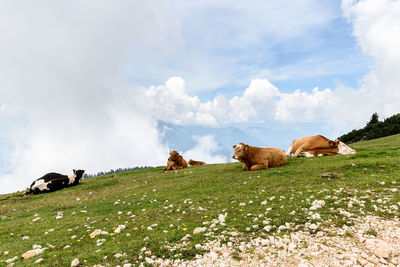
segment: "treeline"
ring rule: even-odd
[[[370,120],[364,128],[356,130],[352,130],[352,131],[339,137],[340,140],[345,143],[351,143],[374,139],[391,135],[398,134],[400,133],[400,114],[397,114],[385,119],[381,122],[377,113],[373,113]]]
[[[137,170],[142,169],[153,168],[150,166],[145,166],[143,167],[139,167],[125,168],[121,168],[115,169],[117,170],[112,169],[109,171],[103,172],[99,172],[96,174],[84,174],[84,178],[88,178],[101,176],[113,174],[121,172]]]

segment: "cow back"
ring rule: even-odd
[[[249,145],[249,149],[248,162],[252,165],[262,163],[264,163],[267,159],[268,163],[268,167],[276,167],[281,166],[287,163],[287,157],[284,151],[278,148],[268,147],[261,148],[250,146]]]
[[[302,137],[293,141],[291,150],[294,152],[295,151],[299,148],[302,147],[304,152],[305,151],[309,151],[316,150],[323,148],[332,148],[331,142],[333,142],[333,141],[321,135],[316,135],[312,136],[308,136]]]
[[[190,159],[188,162],[188,164],[193,166],[196,165],[205,165],[206,163],[201,161],[197,161]]]

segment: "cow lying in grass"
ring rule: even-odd
[[[290,156],[293,152],[293,157],[297,157],[301,156],[306,157],[322,156],[327,155],[345,155],[354,154],[357,152],[352,149],[342,142],[337,140],[338,141],[333,141],[321,135],[317,135],[311,136],[302,137],[293,141],[291,145],[288,150],[287,155]]]
[[[273,167],[277,167],[286,164],[287,160],[287,156],[283,150],[276,148],[270,148],[268,147],[262,148],[246,145],[248,144],[240,143],[238,145],[234,145],[233,148],[235,149],[234,153],[232,157],[244,163],[242,167],[243,170],[256,170],[265,169]]]
[[[56,173],[49,173],[40,178],[39,178],[32,183],[29,190],[29,193],[34,193],[34,194],[51,192],[68,187],[78,185],[80,180],[83,176],[85,170],[77,170],[73,169],[74,174],[69,176]]]
[[[206,163],[202,161],[195,161],[191,159],[188,161],[188,164],[192,166],[199,165],[205,165]]]
[[[188,167],[188,165],[186,161],[177,151],[172,151],[170,152],[170,156],[168,159],[166,168],[164,170],[168,171],[169,170],[174,170],[186,168]]]

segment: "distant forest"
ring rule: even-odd
[[[400,133],[400,114],[394,115],[381,121],[380,121],[377,113],[374,113],[371,117],[370,121],[366,125],[363,129],[353,130],[352,131],[339,137],[338,139],[345,143],[353,143],[368,140],[374,139],[391,135],[398,134]]]
[[[142,169],[153,168],[150,166],[145,166],[143,167],[122,168],[119,168],[115,170],[111,169],[110,171],[103,172],[99,172],[96,174],[84,174],[84,178],[88,178],[101,176],[108,175],[121,172],[137,170]]]

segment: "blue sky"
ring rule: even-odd
[[[156,59],[161,69],[152,69],[150,75],[136,70],[144,64],[133,66],[127,72],[127,80],[135,85],[146,86],[161,84],[172,76],[179,76],[185,79],[189,91],[194,91],[203,100],[210,100],[217,92],[229,96],[240,94],[252,78],[266,78],[273,82],[284,92],[289,92],[295,89],[310,90],[316,86],[323,88],[335,88],[339,82],[349,86],[357,86],[357,81],[370,70],[371,60],[363,54],[356,39],[352,34],[352,25],[342,14],[341,1],[301,1],[295,6],[289,3],[275,1],[252,1],[257,4],[250,9],[247,5],[243,8],[221,1],[221,3],[206,2],[199,4],[189,1],[185,4],[176,4],[171,8],[180,29],[175,41],[171,41],[176,44],[169,50],[160,52],[162,60]],[[271,8],[277,8],[282,10],[274,10],[275,15],[270,19]],[[163,54],[168,52],[169,56]]]
[[[237,141],[262,146],[274,146],[286,149],[293,139],[304,135],[323,134],[331,139],[364,125],[375,111],[383,118],[399,112],[400,91],[396,88],[399,83],[400,55],[400,26],[399,1],[388,0],[336,1],[301,0],[297,1],[181,1],[175,0],[159,2],[145,1],[71,1],[63,3],[44,1],[29,2],[2,1],[0,5],[0,92],[0,193],[24,189],[35,179],[50,171],[69,173],[75,168],[84,168],[90,173],[123,167],[165,164],[169,149],[177,149],[186,157],[213,163],[231,161],[231,148]]]

